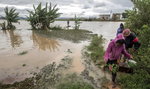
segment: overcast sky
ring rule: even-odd
[[[81,17],[89,17],[98,16],[100,14],[106,13],[110,13],[111,11],[115,13],[116,12],[122,12],[127,9],[131,9],[133,6],[132,2],[129,0],[0,0],[0,15],[4,15],[3,9],[7,6],[11,7],[15,7],[19,11],[21,16],[29,15],[28,14],[27,9],[32,10],[33,6],[32,8],[33,4],[36,5],[38,5],[41,1],[44,6],[46,2],[52,2],[53,6],[55,4],[57,4],[57,7],[60,9],[59,12],[64,14],[61,15],[61,17],[72,17],[76,14]]]

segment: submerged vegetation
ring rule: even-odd
[[[33,4],[34,11],[27,11],[29,12],[29,16],[27,17],[27,21],[29,21],[33,29],[40,29],[45,30],[50,28],[50,24],[54,22],[56,18],[58,18],[60,15],[60,13],[58,13],[58,9],[59,10],[56,6],[58,5],[52,6],[51,2],[48,6],[48,3],[46,3],[46,5],[43,9],[42,7],[42,3],[40,3],[36,8]]]
[[[24,55],[28,53],[28,51],[24,51],[22,52],[21,52],[17,55]]]
[[[150,10],[150,1],[148,0],[132,0],[132,1],[134,4],[134,9],[132,10],[127,11],[128,13],[128,18],[126,22],[126,26],[129,28],[133,28],[131,30],[135,32],[140,40],[142,44],[139,50],[138,51],[133,53],[134,59],[136,62],[137,60],[137,65],[134,69],[134,71],[132,75],[126,74],[121,74],[120,77],[119,81],[124,89],[150,89],[150,58],[149,52],[150,53],[150,35],[149,36],[150,32],[150,14],[149,8]]]
[[[87,40],[91,38],[92,34],[91,35],[92,32],[84,30],[65,30],[55,31],[57,30],[51,31],[47,31],[35,30],[34,32],[40,35],[41,35],[52,38],[57,38],[71,41],[75,43],[79,43],[81,41]]]
[[[5,22],[2,24],[2,28],[3,30],[10,29],[15,29],[15,26],[11,23],[17,23],[19,19],[18,20],[19,14],[20,13],[16,12],[16,9],[12,8],[11,7],[10,11],[8,7],[5,7],[4,12],[5,10],[5,17],[4,18],[7,22],[7,26]]]

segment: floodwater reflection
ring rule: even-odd
[[[7,36],[10,40],[10,43],[13,48],[20,47],[20,46],[23,42],[23,41],[20,35],[14,32],[14,30],[3,30],[3,33],[7,35]]]
[[[42,35],[38,34],[34,31],[32,31],[32,38],[34,45],[38,46],[39,48],[40,49],[46,51],[46,50],[50,50],[52,52],[60,49],[57,47],[61,46],[57,40],[46,37]]]

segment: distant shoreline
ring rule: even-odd
[[[81,20],[79,21],[92,22],[125,22],[125,20],[118,20],[114,21],[110,20],[91,20],[93,21],[87,20]],[[75,20],[62,19],[58,19],[60,20],[56,19],[55,21],[73,21]],[[25,19],[18,19],[21,20],[27,20]],[[1,20],[6,20],[4,19],[0,19]]]

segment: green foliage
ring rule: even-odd
[[[129,17],[128,16],[128,15],[125,11],[123,14],[122,12],[122,17],[125,18]]]
[[[119,68],[120,67],[116,64],[106,64],[106,67],[108,67],[110,71],[114,73],[118,72]]]
[[[149,56],[150,50],[150,34],[149,36],[150,32],[150,27],[149,27],[146,25],[144,25],[141,29],[139,36],[139,38],[141,41],[142,45],[138,53],[135,54],[135,58],[138,63],[137,65],[139,65],[137,67],[141,69],[147,70],[148,73],[150,73],[150,65],[149,67],[150,62],[149,57],[150,59],[150,54]]]
[[[79,18],[77,18],[76,14],[74,19],[75,23],[75,27],[74,28],[75,30],[79,30],[80,26],[81,23]]]
[[[95,62],[99,61],[103,62],[102,58],[103,60],[104,51],[103,44],[104,40],[102,36],[99,36],[95,35],[95,37],[94,35],[90,44],[87,48],[87,49],[90,53],[89,54],[91,59]]]
[[[133,28],[131,29],[136,29],[142,27],[143,25],[147,25],[150,26],[150,19],[149,21],[150,17],[150,9],[149,11],[150,7],[150,0],[132,0],[132,3],[133,1],[135,8],[134,6],[133,10],[130,10],[126,11],[128,14],[128,18],[126,23],[128,27]]]
[[[40,3],[36,8],[33,4],[34,11],[27,11],[29,12],[29,16],[27,16],[27,21],[29,21],[33,29],[46,29],[50,28],[50,23],[53,23],[57,17],[58,18],[60,15],[60,13],[58,13],[58,9],[59,10],[56,6],[58,5],[52,6],[51,2],[48,7],[48,3],[46,3],[46,5],[43,9],[42,7],[42,3]]]
[[[134,58],[134,59],[137,63],[137,66],[134,67],[134,74],[132,75],[123,75],[121,76],[119,81],[120,81],[124,89],[150,89],[150,83],[149,85],[150,79],[150,59],[149,61],[150,55],[149,56],[150,50],[150,34],[149,36],[150,32],[150,27],[149,27],[146,25],[145,25],[140,29],[138,29],[138,33],[141,33],[138,35],[140,40],[142,44],[139,50],[133,54]]]
[[[149,73],[148,73],[144,70],[140,69],[136,71],[137,72],[131,75],[127,74],[123,74],[120,76],[119,83],[122,85],[123,89],[150,89],[150,83],[149,85],[150,80],[150,76]]]
[[[3,17],[6,19],[7,23],[7,29],[11,29],[16,27],[12,25],[12,22],[16,23],[17,21],[18,23],[18,19],[19,15],[18,17],[19,13],[16,12],[16,9],[12,8],[11,7],[10,11],[8,7],[5,7],[4,12],[5,10],[5,15],[7,16]]]
[[[138,38],[139,38],[142,45],[138,51],[138,52],[133,53],[134,59],[137,63],[137,66],[134,67],[134,73],[131,75],[124,75],[126,74],[121,75],[119,80],[122,85],[123,89],[150,89],[150,83],[149,85],[150,79],[150,54],[149,56],[150,50],[150,19],[150,10],[149,12],[150,6],[150,0],[132,0],[135,6],[136,7],[132,10],[127,11],[128,15],[128,18],[126,22],[127,27],[129,27],[133,31],[138,34]]]
[[[150,84],[149,86],[150,78],[150,59],[149,61],[150,55],[149,56],[150,50],[150,34],[149,36],[150,32],[150,27],[149,27],[146,25],[144,25],[139,31],[140,35],[139,33],[139,38],[141,41],[142,45],[140,49],[139,48],[138,52],[133,54],[134,56],[134,60],[137,61],[137,65],[134,69],[134,74],[132,75],[125,75],[121,76],[120,82],[121,82],[123,87],[126,89],[150,89]]]

